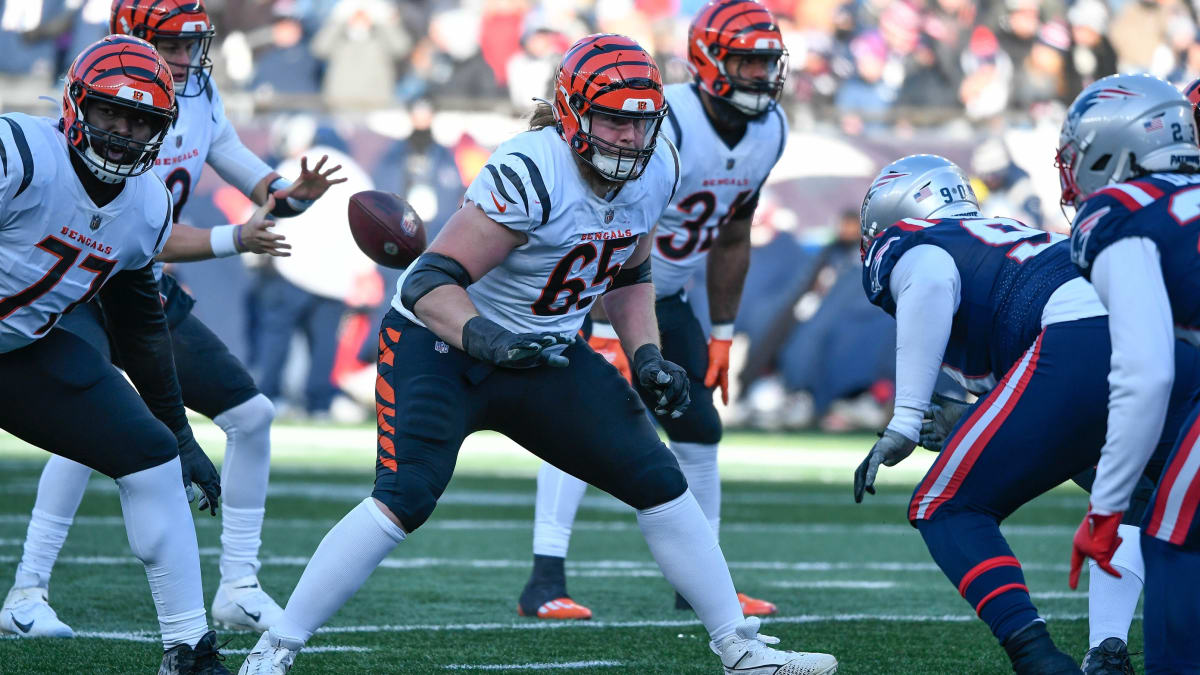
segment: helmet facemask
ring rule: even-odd
[[[184,43],[187,49],[187,62],[179,62],[164,55],[164,59],[171,68],[177,97],[195,97],[202,93],[207,86],[213,64],[208,54],[215,32],[210,26],[208,29],[185,33],[157,33],[152,44],[162,53],[164,49],[173,54],[175,50],[168,49],[168,45]],[[205,22],[196,22],[202,26]]]
[[[570,111],[576,118],[579,130],[571,141],[572,146],[581,157],[606,179],[613,181],[633,180],[641,176],[654,153],[659,129],[667,110],[665,104],[656,111],[652,100],[629,97],[624,100],[622,110],[588,103],[582,96],[574,95],[569,98]],[[624,136],[632,140],[628,145],[610,141],[613,136]]]
[[[715,46],[711,50],[719,53],[713,60],[722,76],[717,85],[724,81],[723,93],[712,92],[743,116],[750,118],[760,117],[781,94],[787,70],[788,53],[775,40],[765,39],[758,42],[764,43],[763,48],[722,50]],[[762,76],[752,72],[761,63],[765,72]]]
[[[117,96],[111,96],[88,91],[79,83],[72,87],[70,103],[75,112],[73,124],[65,130],[71,148],[79,154],[94,175],[103,182],[114,184],[143,173],[152,167],[173,117],[156,108]],[[132,128],[129,135],[122,135],[105,129],[88,119],[89,111],[100,104],[112,109],[111,116],[128,116],[151,129],[148,138],[143,141],[134,137]],[[94,117],[106,114],[101,110],[94,110]],[[131,97],[140,92],[130,92]],[[131,128],[136,123],[129,122]]]

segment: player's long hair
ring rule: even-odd
[[[539,130],[548,127],[555,127],[556,121],[553,110],[549,104],[544,102],[538,102],[530,118],[529,125],[530,130]]]

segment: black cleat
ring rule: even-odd
[[[1115,636],[1104,640],[1096,647],[1089,650],[1083,659],[1082,668],[1085,675],[1136,675],[1128,651],[1127,644]]]
[[[1081,671],[1072,658],[1058,649],[1053,642],[1043,621],[1034,621],[1008,638],[1003,644],[1012,664],[1013,671],[1019,675],[1078,675]]]
[[[586,620],[592,617],[591,610],[573,601],[567,593],[563,558],[549,556],[535,555],[534,567],[530,577],[519,598],[517,610],[519,616],[553,620]]]
[[[193,648],[185,644],[177,645],[166,651],[157,675],[233,675],[221,662],[225,659],[219,652],[214,631],[208,631]]]

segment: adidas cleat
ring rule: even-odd
[[[544,603],[537,607],[536,612],[527,612],[522,605],[518,604],[517,611],[519,616],[535,616],[540,619],[555,620],[587,620],[592,618],[592,613],[590,609],[575,602],[566,595]]]
[[[223,628],[258,631],[267,631],[282,615],[283,610],[261,587],[256,577],[252,575],[239,579],[221,583],[213,601],[212,616],[215,623]]]
[[[304,645],[301,641],[277,637],[268,631],[263,633],[239,670],[237,675],[285,675],[290,669],[297,654]]]
[[[725,675],[831,675],[837,672],[838,662],[832,655],[778,650],[768,646],[779,642],[778,638],[757,634],[761,623],[758,618],[752,617],[745,620],[736,627],[735,633],[717,642],[710,642],[710,649],[720,657]]]
[[[1098,646],[1091,649],[1085,655],[1081,668],[1085,675],[1134,675],[1135,673],[1125,642],[1116,637],[1111,637],[1102,641]]]
[[[59,619],[48,603],[48,591],[45,587],[11,588],[4,602],[0,615],[0,632],[11,633],[19,637],[57,637],[70,638],[75,636],[73,630]]]
[[[225,659],[219,652],[214,631],[209,631],[200,640],[194,648],[186,644],[179,644],[166,651],[157,675],[231,675],[230,671],[221,663]]]

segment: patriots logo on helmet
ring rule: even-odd
[[[1142,96],[1142,94],[1120,86],[1098,89],[1079,98],[1071,107],[1068,112],[1071,127],[1075,126],[1082,115],[1102,101],[1133,98]]]

